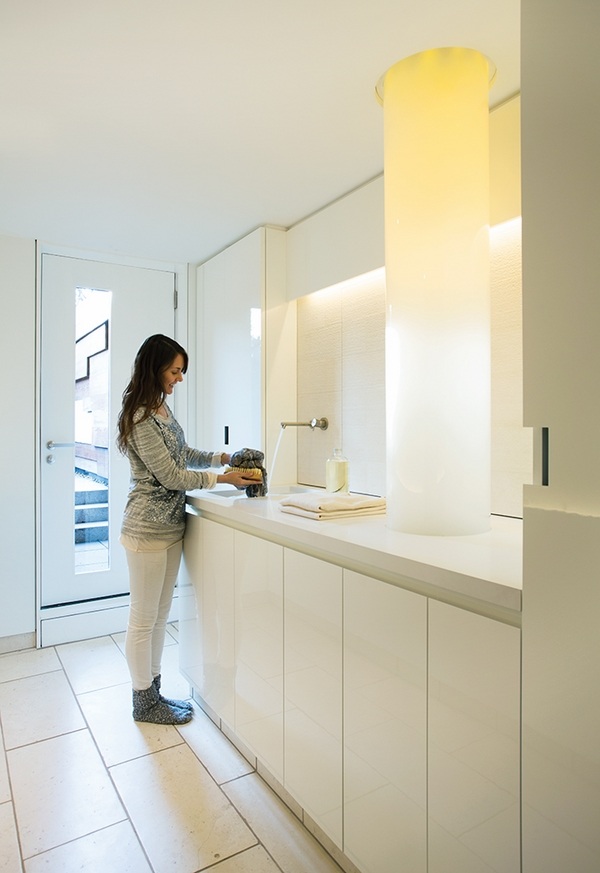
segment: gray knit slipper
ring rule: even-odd
[[[188,712],[193,712],[193,705],[190,701],[167,698],[160,694],[161,682],[161,674],[159,674],[153,678],[153,683],[159,695],[160,701],[168,705],[182,710]]]
[[[153,683],[149,688],[139,691],[133,690],[133,717],[136,721],[149,723],[171,725],[184,724],[192,718],[192,713],[169,705],[160,700],[158,693]]]

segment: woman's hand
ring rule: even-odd
[[[217,483],[230,484],[238,488],[244,488],[250,485],[259,483],[262,481],[262,477],[258,478],[259,477],[248,478],[242,473],[235,470],[230,471],[230,472],[217,475]]]

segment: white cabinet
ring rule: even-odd
[[[284,780],[283,773],[283,547],[235,530],[235,629],[235,733],[256,755],[282,785]]]
[[[285,548],[284,557],[285,580],[284,615],[285,713],[285,787],[301,805],[321,829],[341,848],[342,841],[342,569],[313,557]]]
[[[427,707],[427,598],[344,569],[344,853],[365,873],[396,873],[400,870],[423,873],[427,870],[426,753]]]
[[[209,707],[233,728],[234,719],[234,530],[209,520],[188,516],[184,547],[184,559],[180,582],[180,664],[182,671]]]
[[[520,845],[519,797],[520,787],[519,743],[520,701],[520,633],[518,629],[449,605],[431,600],[429,604],[428,797],[429,819],[429,873],[517,873],[520,869]]]
[[[204,701],[304,811],[304,822],[330,848],[335,845],[363,873],[520,873],[520,629],[461,609],[209,520],[190,515],[184,545],[184,566],[180,581],[180,653],[182,670]]]
[[[234,449],[261,445],[261,315],[263,307],[264,269],[264,229],[259,229],[222,252],[198,268],[199,316],[200,351],[202,358],[201,400],[203,424],[200,445],[217,448],[227,444]],[[225,437],[227,428],[229,443]]]
[[[287,303],[285,292],[285,230],[263,226],[237,242],[197,268],[197,293],[198,297],[196,333],[198,342],[197,366],[199,370],[196,431],[198,444],[209,449],[227,448],[233,452],[245,446],[262,449],[269,461],[273,458],[282,420],[294,420],[296,416],[296,350],[295,305]],[[291,443],[282,448],[278,466],[283,481],[295,481],[295,458],[291,457]]]

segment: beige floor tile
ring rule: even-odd
[[[341,869],[331,857],[308,832],[296,817],[263,781],[257,774],[251,774],[224,785],[223,789],[237,809],[247,822],[265,848],[285,873],[341,873]]]
[[[134,827],[155,870],[175,870],[179,873],[194,873],[256,844],[257,840],[186,744],[112,767],[111,773]]]
[[[0,707],[6,750],[84,728],[85,724],[75,697],[62,670],[2,683],[0,687]]]
[[[125,659],[122,653],[112,638],[108,636],[85,641],[61,645],[56,647],[57,653],[76,694],[108,687],[130,681],[129,673]]]
[[[21,873],[22,869],[20,857],[19,847],[12,803],[7,802],[0,804],[0,873]]]
[[[262,846],[255,846],[223,862],[216,867],[213,873],[280,873],[280,869],[275,863]]]
[[[86,720],[106,765],[111,766],[184,742],[174,726],[149,724],[134,721],[132,717],[132,694],[130,682],[79,695],[78,699]]]
[[[0,682],[11,681],[21,678],[60,669],[61,665],[54,648],[34,649],[0,655]]]
[[[137,838],[129,822],[122,822],[63,845],[28,860],[25,865],[25,873],[79,873],[83,871],[87,873],[153,873]]]
[[[27,858],[125,819],[126,815],[88,731],[82,730],[9,751],[7,755],[18,827],[22,845],[23,857]]]
[[[220,784],[225,782],[253,772],[253,768],[210,719],[200,708],[196,706],[194,718],[185,725],[178,726],[177,730],[197,756],[216,782]]]
[[[117,633],[111,635],[112,638],[121,651],[124,656],[125,654],[126,631],[125,632]]]

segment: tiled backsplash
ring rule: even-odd
[[[385,325],[385,280],[382,272],[365,285],[349,283],[298,299],[298,417],[302,420],[325,416],[329,419],[329,428],[325,431],[298,430],[298,482],[324,487],[326,461],[336,446],[350,459],[350,490],[385,495],[385,352],[384,347]]]
[[[325,486],[325,462],[335,447],[340,447],[350,461],[350,487],[352,491],[385,494],[385,292],[383,270],[360,281],[354,281],[298,299],[298,418],[305,421],[324,416],[330,420],[327,431],[300,428],[298,432],[298,482],[309,485]],[[491,235],[491,278],[492,462],[492,513],[522,516],[522,483],[531,481],[532,459],[531,431],[522,427],[521,280],[520,220],[493,227]]]

